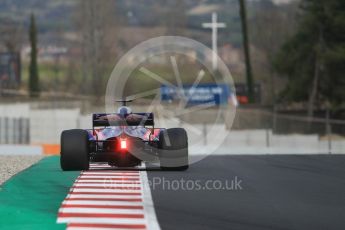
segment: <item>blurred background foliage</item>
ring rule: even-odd
[[[17,90],[25,92],[28,88],[29,46],[28,32],[31,12],[36,16],[38,36],[38,65],[41,90],[49,92],[64,92],[101,98],[105,91],[105,85],[116,62],[131,48],[142,41],[162,35],[179,35],[194,39],[210,47],[211,43],[210,31],[202,28],[201,23],[211,21],[211,12],[218,12],[218,20],[227,24],[226,29],[219,30],[218,48],[220,56],[229,68],[236,83],[246,83],[241,24],[238,0],[205,0],[201,1],[191,0],[180,1],[146,0],[104,0],[100,1],[84,0],[65,1],[61,0],[2,0],[0,4],[0,52],[20,52],[22,60],[22,80]],[[301,109],[313,115],[315,110],[322,110],[329,107],[342,118],[344,103],[344,67],[345,50],[344,46],[345,8],[343,0],[246,0],[249,41],[253,70],[254,82],[260,85],[262,94],[259,106]],[[144,80],[138,72],[134,71],[132,79],[127,86],[129,91],[135,91],[155,87],[149,80]],[[150,63],[151,71],[165,76],[169,74],[169,67],[156,63]],[[184,80],[191,82],[195,79],[197,71],[187,66],[183,71]]]

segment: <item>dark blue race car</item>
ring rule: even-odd
[[[173,128],[169,129],[163,128],[155,128],[154,123],[154,113],[132,113],[131,109],[125,105],[129,101],[122,100],[122,105],[116,113],[101,113],[93,114],[92,119],[92,129],[86,130],[78,129],[66,130],[61,133],[61,167],[63,171],[80,170],[88,170],[90,162],[107,162],[110,166],[125,167],[132,167],[140,165],[143,162],[159,162],[161,170],[186,170],[188,167],[188,140],[186,131],[182,128]]]

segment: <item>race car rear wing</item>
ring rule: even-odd
[[[154,117],[153,113],[138,113],[124,114],[126,115],[115,113],[102,113],[100,114],[93,114],[92,118],[93,120],[93,127],[108,126],[154,126]]]

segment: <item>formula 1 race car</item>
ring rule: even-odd
[[[88,170],[90,162],[107,162],[110,166],[125,167],[132,167],[140,165],[143,162],[159,162],[160,168],[164,170],[184,170],[188,169],[188,140],[186,131],[182,128],[175,128],[167,129],[154,127],[154,113],[132,113],[131,109],[125,105],[129,100],[121,100],[122,106],[118,109],[117,113],[107,113],[93,114],[92,119],[92,129],[87,130],[79,129],[66,130],[61,133],[61,155],[60,162],[62,170],[66,171],[81,170]]]

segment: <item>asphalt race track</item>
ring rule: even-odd
[[[187,172],[148,171],[148,180],[151,184],[152,198],[157,219],[161,229],[301,229],[345,229],[345,156],[339,155],[284,155],[268,155],[266,156],[211,156],[198,163],[191,166]],[[20,173],[1,186],[0,195],[0,229],[66,229],[66,225],[56,223],[58,210],[79,172],[61,172],[59,168],[59,157],[47,157],[39,163]]]
[[[175,191],[167,190],[167,186],[156,186],[152,191],[157,217],[162,229],[246,229],[250,230],[265,229],[345,229],[345,156],[338,155],[330,156],[276,156],[220,156],[208,157],[201,162],[192,166],[188,172],[148,172],[149,180],[153,180],[155,176],[169,180],[179,180],[183,178],[187,180],[200,180],[204,182],[208,180],[231,180],[235,177],[242,179],[241,190],[206,190],[193,191],[179,190]]]

